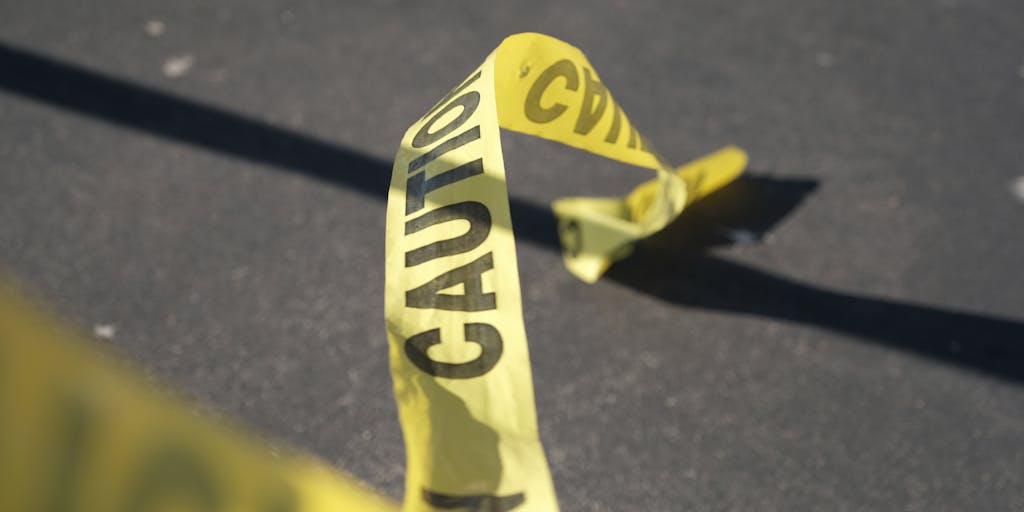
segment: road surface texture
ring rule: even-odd
[[[402,494],[404,454],[388,370],[383,311],[384,204],[393,155],[405,129],[511,33],[537,30],[581,47],[634,122],[669,159],[678,164],[733,142],[751,153],[749,176],[693,210],[592,286],[577,281],[562,267],[548,201],[563,195],[622,194],[651,174],[515,133],[503,135],[542,437],[564,511],[1024,510],[1024,4],[1017,0],[862,1],[482,2],[128,1],[0,1],[0,264],[24,287],[143,368],[257,432],[312,452],[397,499]]]

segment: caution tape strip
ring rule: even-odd
[[[503,128],[553,140],[631,165],[654,170],[657,175],[622,198],[563,198],[553,204],[568,270],[586,282],[594,282],[612,262],[628,253],[634,242],[663,228],[689,203],[723,186],[744,170],[746,154],[731,146],[679,168],[670,168],[631,124],[579,49],[541,34],[519,34],[506,39],[479,67],[408,129],[396,157],[387,208],[385,309],[393,379],[407,450],[406,511],[556,511],[558,505],[538,431],[499,130]],[[297,454],[279,454],[248,436],[194,413],[195,409],[151,385],[144,377],[92,348],[79,336],[31,307],[0,282],[0,510],[94,511],[137,512],[164,510],[295,512],[329,510],[394,511],[397,505],[315,459]]]
[[[559,509],[539,436],[499,129],[503,128],[555,141],[628,164],[654,170],[657,176],[622,198],[563,198],[554,203],[566,268],[585,282],[593,282],[615,261],[628,253],[636,241],[662,229],[690,203],[732,181],[746,166],[746,154],[731,146],[681,168],[670,168],[628,119],[582,53],[571,45],[541,34],[525,33],[509,37],[473,72],[407,130],[395,159],[387,206],[385,310],[392,374],[407,450],[406,511],[465,510],[548,512]]]

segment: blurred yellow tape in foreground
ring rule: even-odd
[[[662,229],[690,203],[732,181],[746,167],[746,153],[732,146],[680,168],[668,166],[624,114],[581,51],[563,42],[540,34],[521,34],[508,37],[481,65],[407,130],[395,159],[387,209],[385,310],[394,384],[407,450],[406,512],[440,510],[550,512],[559,508],[538,433],[499,127],[560,142],[599,155],[657,172],[654,179],[621,198],[565,198],[554,203],[567,269],[586,282],[594,282],[612,262],[629,253],[633,243]]]
[[[264,445],[199,416],[193,408],[152,387],[144,378],[92,348],[17,297],[12,290],[0,282],[0,510],[15,512],[164,512],[177,511],[228,512],[395,511],[398,507],[316,460],[293,454],[278,455]]]

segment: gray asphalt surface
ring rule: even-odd
[[[673,161],[681,162],[733,142],[750,151],[752,176],[691,213],[593,286],[576,281],[561,265],[545,204],[560,195],[621,194],[648,175],[561,146],[512,134],[504,136],[540,425],[564,511],[685,510],[1024,510],[1024,190],[1024,96],[1024,4],[1016,0],[862,1],[422,3],[63,1],[0,2],[0,262],[21,284],[84,327],[113,337],[101,342],[256,431],[316,454],[397,499],[402,493],[404,455],[387,366],[383,313],[384,202],[392,157],[404,129],[511,33],[538,30],[581,47],[636,125]]]

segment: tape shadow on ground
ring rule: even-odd
[[[818,327],[993,375],[1024,385],[1024,322],[875,297],[860,296],[802,283],[713,255],[709,252],[716,247],[736,243],[756,243],[817,188],[814,181],[771,178],[763,175],[749,174],[733,184],[689,207],[678,220],[661,232],[641,242],[629,259],[612,267],[607,277],[659,299],[684,306],[759,316]]]
[[[1024,322],[880,298],[853,295],[805,284],[715,256],[708,251],[719,244],[755,241],[801,202],[814,188],[814,182],[749,175],[689,208],[679,219],[662,232],[640,243],[632,257],[615,265],[606,278],[675,304],[779,319],[827,329],[988,374],[1024,385]],[[391,163],[254,119],[108,76],[0,43],[0,90],[127,128],[312,177],[386,201]],[[556,251],[560,250],[554,217],[548,208],[514,197],[509,197],[517,239]]]

